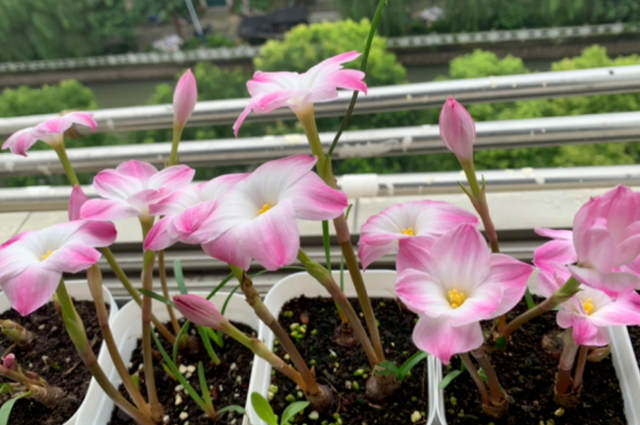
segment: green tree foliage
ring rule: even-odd
[[[399,36],[404,34],[408,31],[412,24],[409,12],[415,0],[397,0],[388,2],[382,15],[378,27],[378,31],[385,36]],[[358,21],[364,18],[370,19],[374,16],[379,0],[332,0],[343,18]]]
[[[208,48],[231,47],[235,47],[236,45],[235,41],[221,34],[210,34],[205,37],[206,44],[204,47]],[[181,50],[194,50],[200,48],[202,45],[200,37],[193,37],[187,41],[181,46]]]
[[[87,55],[95,52],[99,40],[85,16],[86,10],[84,2],[72,0],[2,0],[0,4],[0,61],[20,61],[38,59],[50,59],[64,57],[75,57]]]

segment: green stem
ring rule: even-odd
[[[115,275],[121,282],[128,293],[139,306],[142,306],[142,298],[118,263],[109,247],[100,249]],[[157,330],[169,341],[173,344],[175,341],[175,337],[152,312],[152,321]]]
[[[280,324],[265,305],[256,290],[250,277],[239,267],[229,264],[234,275],[240,284],[247,302],[254,310],[259,319],[272,331],[290,357],[299,374],[304,382],[305,393],[316,395],[321,392],[314,377],[296,346],[285,329]]]
[[[174,122],[173,133],[173,137],[170,157],[168,166],[176,165],[178,162],[178,148],[181,138],[184,127]]]
[[[168,285],[166,273],[166,267],[164,253],[164,249],[158,252],[159,271],[160,279],[164,297],[170,299],[168,288]],[[166,305],[175,334],[179,332],[181,328],[176,317],[172,307],[168,304]]]
[[[570,277],[565,284],[550,297],[540,304],[533,308],[528,310],[509,322],[500,335],[506,338],[508,338],[512,333],[531,320],[545,313],[554,309],[561,304],[565,302],[575,295],[579,290],[580,282],[573,277]]]
[[[334,280],[332,274],[318,263],[310,259],[304,251],[299,250],[298,255],[298,259],[305,267],[308,273],[327,289],[335,302],[342,307],[343,311],[347,317],[352,328],[370,362],[373,369],[379,361],[378,357],[355,311],[349,302],[346,296]]]
[[[312,152],[318,159],[316,166],[318,170],[318,174],[322,175],[320,170],[325,170],[326,165],[325,162],[326,159],[321,141],[319,135],[316,123],[313,104],[309,104],[309,106],[295,109],[294,112],[303,126],[306,135]]]
[[[78,353],[82,360],[105,393],[113,400],[116,405],[139,424],[144,425],[154,425],[153,421],[146,417],[128,401],[121,394],[110,381],[98,363],[89,343],[82,322],[79,317],[67,292],[64,282],[62,279],[56,291],[60,303],[63,320],[68,333]]]
[[[79,185],[80,183],[67,155],[63,138],[61,136],[61,141],[57,144],[52,146],[57,154],[62,165],[64,169],[68,179],[71,186]]]

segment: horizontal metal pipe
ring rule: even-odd
[[[640,140],[640,112],[621,113],[483,122],[476,123],[477,135],[476,149],[501,149],[587,143],[622,142]],[[203,141],[182,142],[180,146],[180,162],[194,166],[216,166],[257,163],[294,154],[309,153],[309,148],[305,136],[298,134]],[[422,126],[345,132],[334,153],[336,159],[427,154],[448,152],[440,140],[438,125]],[[161,166],[169,159],[170,143],[156,143],[69,149],[68,155],[77,172],[95,172],[104,168],[113,167],[126,160],[133,159],[150,162]],[[64,170],[52,150],[30,152],[27,158],[7,153],[0,155],[0,178],[11,176],[63,174]],[[334,133],[323,133],[320,138],[326,149],[334,138]]]
[[[360,96],[354,113],[363,114],[433,108],[439,108],[450,94],[465,104],[480,103],[492,103],[531,99],[606,94],[640,91],[640,66],[627,66],[568,71],[539,73],[389,86],[371,88],[367,96]],[[94,111],[100,132],[121,132],[172,127],[173,117],[172,104],[106,109]],[[227,125],[233,124],[248,102],[247,98],[231,100],[199,102],[188,125],[194,126]],[[5,138],[17,130],[36,125],[56,114],[0,118],[0,138]],[[341,92],[335,101],[316,105],[317,117],[343,116],[351,97],[351,92]],[[250,114],[247,121],[268,121],[296,118],[288,108],[283,108],[264,115]]]
[[[640,185],[640,165],[624,165],[620,166],[609,166],[541,169],[525,168],[513,170],[480,170],[491,192],[505,192],[611,187],[617,184]],[[338,185],[351,199],[387,196],[408,196],[459,193],[458,182],[466,180],[462,172],[440,172],[436,173],[375,174],[346,175],[338,177]],[[67,210],[71,188],[66,186],[57,187],[45,186],[0,189],[0,212],[39,211]],[[84,190],[90,198],[97,196],[92,186],[84,186]]]

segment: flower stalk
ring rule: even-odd
[[[169,299],[169,295],[165,261],[164,250],[158,252],[159,273],[163,294],[165,298]],[[181,328],[176,317],[172,307],[167,304],[167,308],[174,331],[175,334],[177,335]]]
[[[557,375],[555,391],[556,395],[556,400],[560,405],[565,403],[560,402],[560,396],[567,394],[573,382],[571,375],[579,346],[575,342],[572,336],[571,329],[565,330],[563,338],[564,344],[563,350],[560,359],[558,373]]]

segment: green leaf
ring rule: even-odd
[[[453,370],[444,377],[438,385],[439,389],[444,389],[455,379],[464,372],[461,370]]]
[[[398,378],[400,381],[404,380],[410,371],[417,365],[422,361],[428,357],[428,353],[419,351],[412,356],[408,359],[405,362],[400,368],[398,374]]]
[[[505,337],[501,336],[497,338],[496,343],[497,348],[501,350],[505,350],[507,345],[507,340]]]
[[[311,403],[304,401],[306,402],[295,402],[291,404],[286,408],[282,414],[281,421],[281,425],[289,425],[291,419],[295,418],[295,415],[303,411]]]
[[[399,373],[399,369],[393,362],[385,360],[385,361],[381,362],[377,364],[374,373],[381,376],[388,376],[394,373],[397,377]],[[384,370],[379,370],[378,367],[384,368],[382,369]]]
[[[131,379],[135,386],[135,387],[139,389],[140,387],[139,383],[139,379],[138,375],[131,375]]]
[[[185,284],[183,271],[181,263],[181,260],[176,260],[174,263],[174,273],[175,277],[179,290],[181,294],[186,294],[189,292],[188,291]]]
[[[341,254],[340,267],[340,287],[344,292],[344,276],[345,262],[344,255]],[[348,220],[351,211],[353,206],[352,202],[348,207],[345,213],[345,219]]]
[[[155,299],[173,308],[176,308],[175,304],[170,300],[161,295],[156,293],[152,291],[141,288],[140,287],[139,292],[142,294],[150,297],[151,298]]]
[[[1,384],[0,385],[0,394],[3,395],[10,394],[14,391],[14,387],[11,385],[7,383],[3,383]]]
[[[276,416],[273,410],[266,399],[260,394],[256,392],[251,394],[251,402],[254,409],[257,415],[269,425],[278,425]]]
[[[204,371],[204,367],[201,361],[198,364],[198,376],[203,398],[205,404],[213,411],[213,402],[212,402]]]
[[[240,288],[240,285],[235,286],[233,289],[229,294],[226,299],[223,305],[223,307],[221,311],[221,314],[224,315],[227,308],[228,304],[236,291]]]
[[[536,306],[535,302],[531,293],[528,288],[527,288],[525,292],[525,299],[529,310],[535,308]]]
[[[221,289],[232,279],[233,279],[233,273],[231,273],[225,277],[221,282],[221,283],[216,286],[208,295],[206,298],[208,300],[210,299]]]
[[[224,341],[221,335],[221,332],[217,332],[210,328],[205,328],[206,331],[208,335],[220,348],[224,348]]]
[[[153,337],[156,345],[164,360],[166,365],[177,380],[182,384],[189,395],[202,409],[205,412],[207,412],[205,403],[198,393],[190,384],[179,371],[178,367],[176,365],[168,355],[162,346],[158,338],[155,334],[155,332],[151,332]]]
[[[190,323],[187,319],[184,323],[177,335],[174,343],[172,355],[173,361],[175,363],[177,363],[177,359],[178,353],[180,346],[180,342],[185,334],[188,330],[190,325]]]
[[[240,414],[245,414],[245,410],[242,406],[236,405],[230,405],[218,410],[217,409],[217,414],[220,415],[227,412],[232,411],[236,412]]]
[[[12,409],[16,402],[20,399],[31,395],[31,391],[24,393],[20,394],[13,398],[5,402],[0,409],[0,425],[9,425],[9,419]]]
[[[328,271],[331,272],[331,255],[330,251],[331,247],[330,245],[329,222],[326,220],[322,221],[323,242],[325,253],[326,262]]]
[[[478,374],[482,380],[486,383],[488,383],[488,380],[485,372],[481,367],[478,371]]]
[[[221,362],[214,349],[211,343],[211,341],[207,332],[206,329],[209,329],[197,325],[196,327],[207,352],[214,364],[219,365]]]

